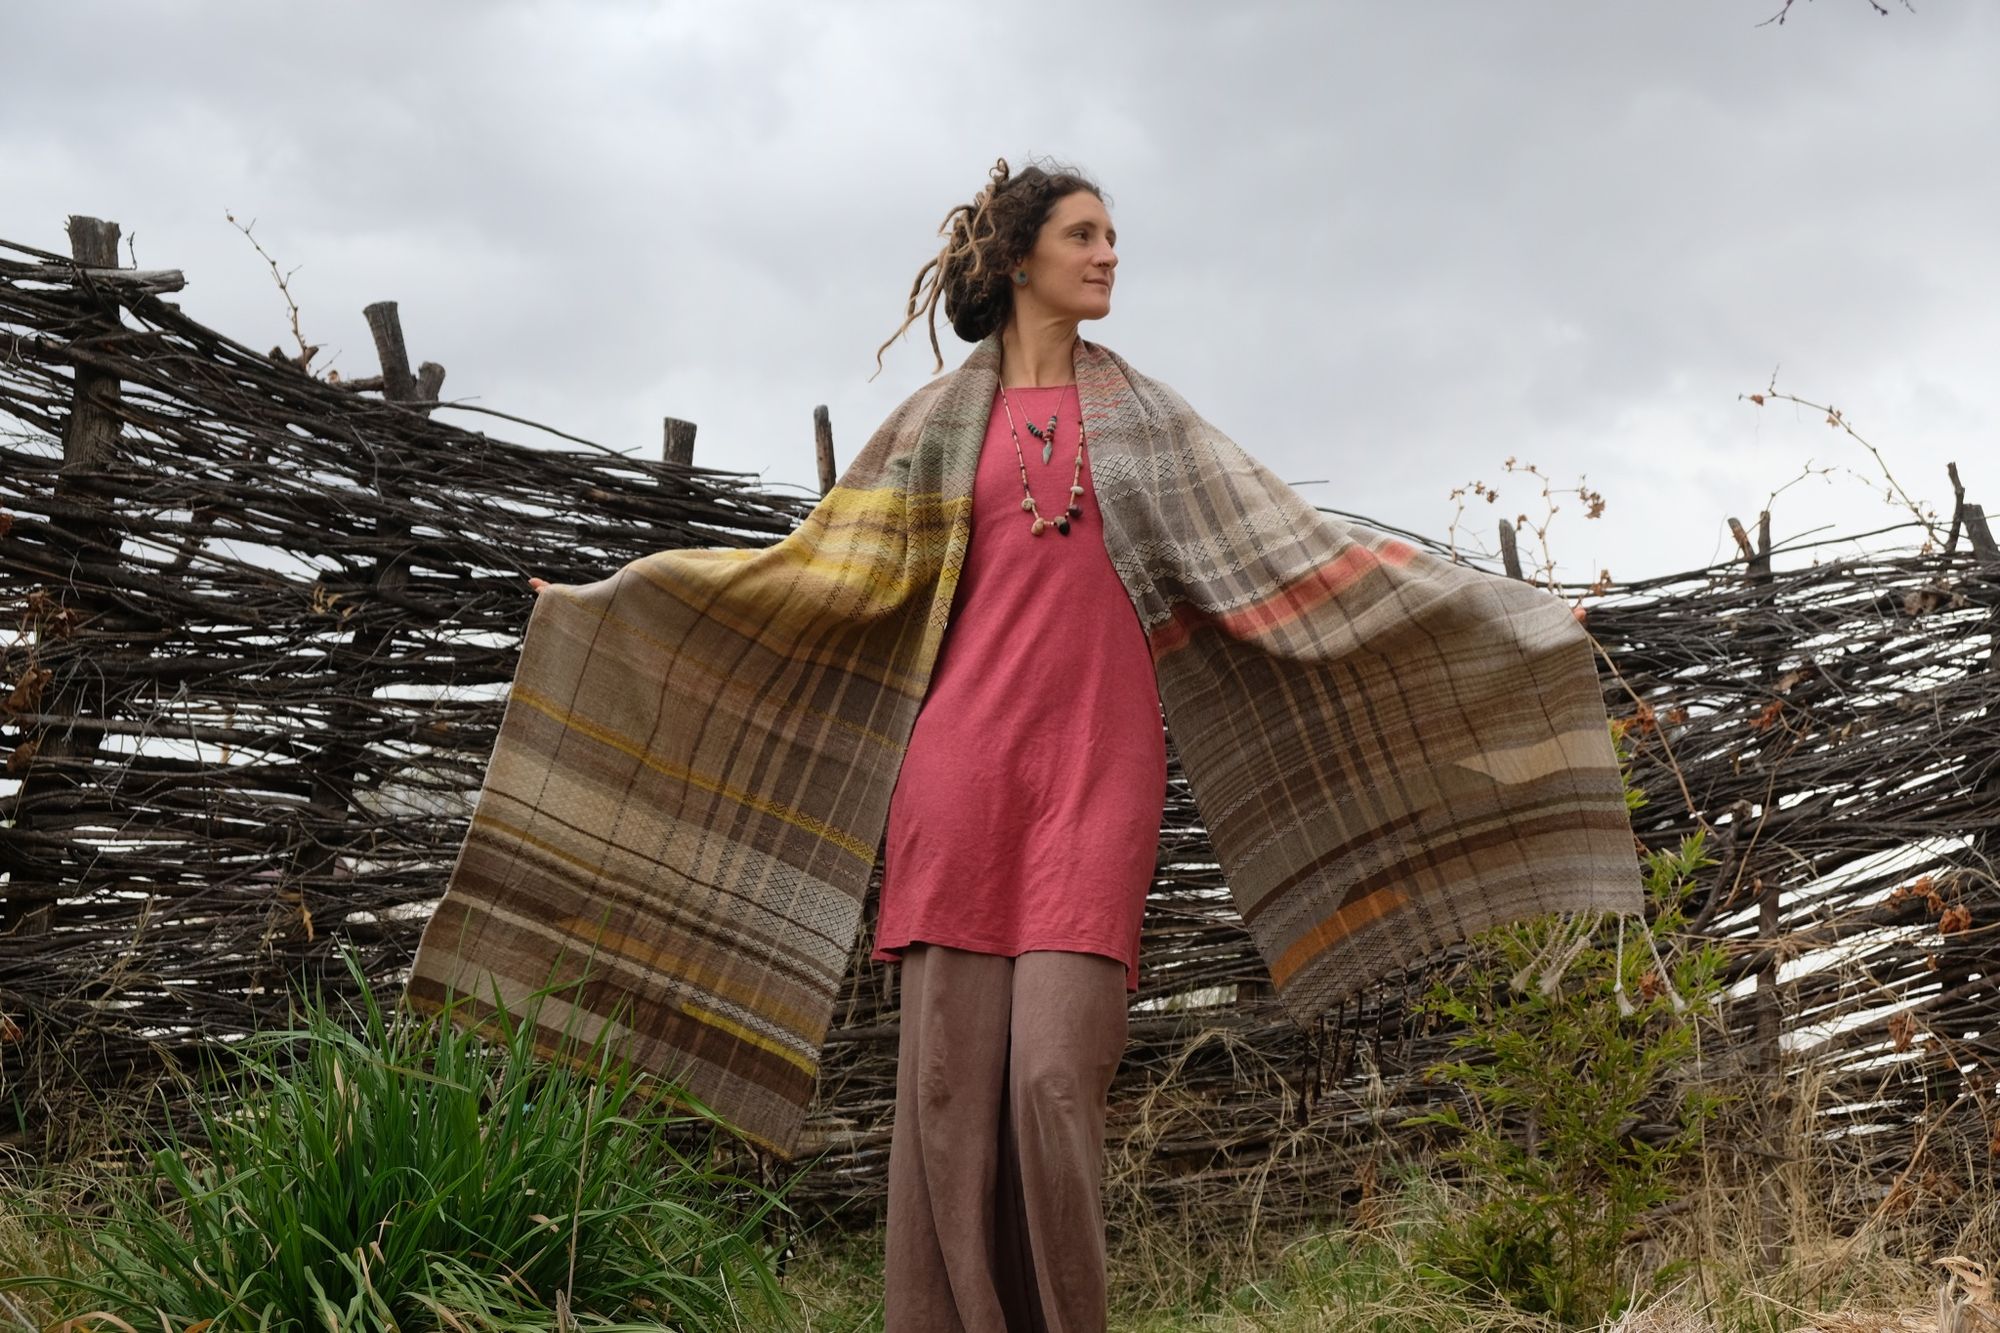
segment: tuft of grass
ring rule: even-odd
[[[188,1089],[202,1150],[169,1136],[139,1173],[95,1181],[97,1218],[80,1222],[77,1207],[16,1221],[41,1233],[39,1269],[0,1279],[0,1291],[31,1291],[61,1318],[102,1311],[140,1328],[378,1333],[419,1327],[485,1333],[566,1328],[703,1331],[789,1324],[762,1235],[779,1196],[703,1165],[718,1123],[676,1089],[635,1072],[602,1043],[569,1042],[553,1061],[537,1058],[533,1012],[497,1015],[480,1033],[441,1018],[388,1015],[371,996],[356,1011],[336,1014],[316,1000],[303,1004],[293,1029],[259,1035],[218,1058],[209,1087]]]

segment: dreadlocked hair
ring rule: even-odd
[[[918,319],[926,320],[937,371],[944,365],[936,328],[936,311],[941,298],[948,322],[961,339],[976,343],[1004,325],[1012,313],[1011,272],[1032,250],[1040,229],[1060,199],[1081,190],[1103,198],[1100,188],[1077,170],[1051,162],[1030,164],[1015,174],[1004,157],[990,169],[988,182],[970,203],[949,210],[938,232],[947,239],[939,252],[920,269],[910,291],[902,324],[877,350],[877,374],[881,370],[883,353]]]

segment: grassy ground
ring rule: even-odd
[[[1157,1219],[1115,1237],[1110,1266],[1112,1329],[1132,1333],[1202,1330],[1208,1333],[1433,1333],[1540,1333],[1560,1327],[1551,1321],[1444,1290],[1416,1270],[1411,1225],[1392,1217],[1376,1228],[1270,1232],[1250,1242],[1189,1235]],[[1786,1333],[1810,1328],[1842,1333],[1935,1328],[1938,1293],[1951,1275],[1932,1261],[1952,1249],[1992,1264],[2000,1255],[2000,1219],[1990,1198],[1943,1225],[1952,1244],[1933,1254],[1939,1219],[1882,1219],[1838,1240],[1827,1233],[1790,1235],[1777,1264],[1768,1267],[1757,1258],[1771,1231],[1755,1200],[1722,1191],[1701,1197],[1633,1251],[1637,1267],[1675,1256],[1692,1261],[1664,1302],[1648,1302],[1622,1324],[1623,1333]],[[882,1234],[878,1230],[821,1233],[803,1243],[783,1278],[804,1328],[817,1333],[856,1333],[880,1328]],[[1966,1322],[1967,1333],[2000,1330],[2000,1309],[1987,1290],[1992,1323]],[[1427,1202],[1410,1193],[1405,1195],[1405,1220]],[[1961,1281],[1952,1286],[1961,1300],[1974,1292]],[[1793,1221],[1821,1222],[1803,1207]]]
[[[1629,1281],[1670,1298],[1663,1306],[1650,1297],[1619,1333],[1855,1333],[1936,1328],[1939,1293],[1949,1274],[1936,1260],[1955,1255],[2000,1271],[2000,1180],[1993,1151],[1981,1143],[1926,1136],[1910,1169],[1891,1186],[1827,1154],[1824,1141],[1810,1136],[1812,1097],[1802,1095],[1792,1127],[1733,1125],[1709,1140],[1678,1203],[1649,1219],[1627,1251]],[[1555,1330],[1554,1323],[1447,1289],[1418,1271],[1418,1242],[1427,1218],[1460,1203],[1423,1165],[1383,1172],[1363,1211],[1336,1229],[1264,1228],[1252,1234],[1157,1211],[1148,1204],[1142,1172],[1114,1168],[1107,1178],[1107,1204],[1114,1221],[1109,1273],[1114,1329],[1137,1333],[1195,1330],[1229,1333],[1361,1330],[1389,1333]],[[51,1328],[78,1311],[27,1289],[6,1290],[4,1278],[61,1267],[63,1222],[87,1226],[109,1167],[75,1167],[57,1176],[0,1157],[0,1333]],[[819,1333],[881,1328],[881,1230],[841,1231],[822,1225],[801,1240],[781,1276],[782,1290],[799,1329]],[[1953,1333],[2000,1333],[2000,1303],[1987,1286],[1982,1302],[1992,1317],[1969,1315]],[[1961,1266],[1947,1294],[1980,1307],[1979,1271]],[[1735,1146],[1747,1142],[1759,1150],[1742,1169]],[[1650,1279],[1670,1264],[1679,1270],[1663,1285]],[[768,1317],[741,1326],[767,1329]]]
[[[1553,1323],[1441,1289],[1415,1272],[1409,1218],[1423,1202],[1414,1190],[1404,1194],[1402,1221],[1393,1212],[1375,1229],[1269,1231],[1252,1239],[1193,1235],[1159,1218],[1116,1235],[1111,1256],[1112,1328],[1130,1333],[1200,1330],[1212,1333],[1299,1333],[1355,1329],[1381,1333],[1512,1333],[1555,1329]],[[1624,1333],[1786,1333],[1812,1327],[1843,1333],[1934,1327],[1937,1293],[1948,1274],[1932,1262],[1945,1247],[1993,1263],[2000,1222],[1991,1198],[1971,1203],[1958,1227],[1946,1226],[1949,1247],[1936,1245],[1936,1219],[1881,1219],[1840,1240],[1825,1232],[1789,1235],[1782,1262],[1768,1269],[1755,1262],[1760,1239],[1769,1236],[1757,1202],[1723,1192],[1703,1196],[1633,1252],[1646,1265],[1670,1254],[1695,1261],[1666,1305],[1627,1321]],[[782,1279],[800,1328],[811,1333],[860,1333],[881,1328],[881,1232],[821,1229],[801,1242]],[[45,1269],[59,1259],[57,1233],[38,1215],[76,1209],[77,1198],[0,1168],[0,1275]],[[0,1329],[45,1328],[67,1314],[28,1290],[0,1297]],[[2000,1330],[2000,1305],[1991,1324],[1965,1323],[1967,1333]],[[1891,1321],[1894,1311],[1925,1317],[1923,1323]],[[1794,1221],[1822,1222],[1804,1211]]]

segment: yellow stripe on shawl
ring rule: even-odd
[[[567,727],[636,759],[655,771],[710,792],[819,836],[869,864],[874,862],[875,846],[825,821],[770,800],[733,787],[690,768],[661,760],[620,733],[588,720],[535,691],[516,683],[510,696]]]
[[[726,1033],[749,1045],[765,1050],[793,1064],[808,1075],[817,1075],[818,1069],[816,1063],[799,1055],[782,1044],[719,1013],[682,1000],[677,1007],[689,1017]]]
[[[901,747],[888,735],[796,699],[780,699],[771,702],[881,746],[900,751]],[[698,655],[689,654],[676,659],[675,669],[699,672],[714,684],[715,689],[736,693],[761,704],[770,697],[754,685],[728,675]],[[572,599],[571,604],[581,613],[595,616],[599,621],[615,626],[622,632],[658,648],[663,655],[676,652],[677,643],[649,632],[630,618],[611,615],[600,609]],[[755,549],[723,548],[699,553],[721,557],[747,558],[762,553]],[[697,553],[679,550],[677,557]]]
[[[932,569],[918,567],[907,558],[910,546],[934,541],[942,548],[944,537],[970,516],[971,497],[945,498],[938,492],[910,494],[891,488],[862,489],[834,487],[794,532],[777,544],[730,558],[721,574],[729,580],[732,597],[701,606],[702,615],[782,656],[874,679],[909,697],[920,697],[929,674],[900,669],[908,663],[876,663],[857,657],[851,646],[832,640],[807,648],[800,633],[823,623],[830,606],[839,605],[844,620],[865,625],[884,618],[910,600],[912,582],[935,583],[935,597],[950,605],[960,567],[948,561]],[[633,570],[655,586],[685,600],[691,575],[698,576],[705,551],[671,551],[635,563]],[[934,659],[937,645],[926,643],[919,660]],[[751,559],[769,570],[734,568]],[[758,596],[763,578],[768,595]],[[810,595],[796,595],[803,583]]]
[[[910,580],[928,583],[936,571],[911,566],[906,550],[950,531],[970,505],[970,497],[945,498],[937,492],[912,496],[890,488],[862,489],[834,487],[799,527],[782,541],[755,553],[776,567],[800,571],[810,579],[834,585],[817,598],[792,603],[809,620],[818,623],[827,613],[827,601],[836,589],[861,595],[861,604],[842,613],[859,618],[874,618],[905,603]],[[730,570],[731,582],[741,583],[742,572]],[[779,608],[759,607],[767,613]]]
[[[571,916],[558,921],[555,927],[575,939],[588,941],[614,956],[644,965],[699,986],[714,995],[729,999],[802,1035],[814,1032],[817,1024],[810,1016],[788,1006],[761,1001],[756,990],[731,981],[715,968],[706,967],[688,958],[651,945],[629,934],[599,928],[592,920]]]

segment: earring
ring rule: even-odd
[[[1013,275],[1013,281],[1018,286],[1026,286],[1028,282],[1028,277],[1024,270],[1017,269]]]

